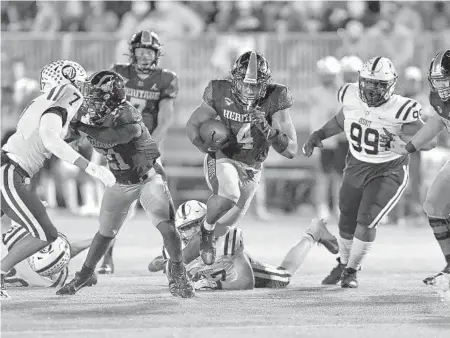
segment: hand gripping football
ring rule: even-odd
[[[212,119],[205,122],[200,126],[200,136],[205,143],[209,146],[217,145],[221,145],[225,143],[228,139],[230,135],[229,129],[227,127],[221,120]]]

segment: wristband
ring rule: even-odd
[[[73,164],[75,165],[84,171],[85,171],[89,164],[89,161],[82,156],[79,156],[75,161]]]
[[[414,145],[413,145],[411,141],[409,142],[405,145],[405,150],[409,153],[413,153],[417,151],[417,150]]]

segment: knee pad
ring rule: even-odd
[[[339,222],[338,229],[339,227],[339,232],[341,236],[341,237],[346,238],[347,236],[351,236],[351,238],[354,234],[357,226],[357,223],[355,222]]]

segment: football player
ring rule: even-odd
[[[340,212],[339,225],[339,253],[338,264],[324,280],[322,284],[336,284],[340,279],[342,288],[358,288],[357,273],[363,259],[370,250],[376,235],[376,227],[379,222],[398,202],[408,182],[408,170],[409,156],[400,155],[388,149],[391,136],[386,133],[403,134],[407,137],[416,132],[423,124],[420,118],[421,106],[417,101],[394,94],[397,76],[393,63],[386,57],[375,57],[365,63],[359,73],[358,83],[345,84],[338,92],[338,99],[342,104],[341,110],[320,129],[312,133],[303,147],[303,153],[308,157],[312,155],[315,147],[322,147],[322,140],[345,131],[350,147],[340,192],[339,205]]]
[[[305,259],[314,243],[321,243],[332,253],[338,253],[338,246],[337,239],[328,231],[323,220],[318,218],[311,221],[311,226],[302,237],[300,241],[291,248],[279,266],[272,265],[255,260],[244,249],[242,230],[234,225],[227,234],[217,239],[216,246],[218,253],[218,257],[213,265],[205,265],[201,258],[196,259],[187,265],[188,274],[193,278],[195,290],[217,289],[242,290],[257,288],[284,288],[289,284],[291,279]],[[189,239],[198,231],[205,218],[207,211],[206,205],[198,201],[193,200],[183,203],[177,210],[175,221],[183,239],[184,244],[188,243]],[[149,265],[149,271],[154,272],[163,270],[167,257],[164,247],[161,256],[156,257]]]
[[[26,229],[29,234],[13,247],[1,261],[1,298],[10,298],[3,286],[5,275],[17,264],[53,242],[58,236],[58,232],[48,216],[45,208],[35,192],[28,190],[30,178],[41,170],[46,159],[50,158],[52,154],[61,159],[77,166],[92,176],[101,180],[105,185],[109,186],[115,184],[115,176],[106,168],[100,167],[88,161],[62,140],[67,132],[70,122],[77,112],[84,100],[81,91],[87,78],[85,70],[76,62],[65,60],[59,60],[46,65],[41,72],[40,83],[42,95],[31,101],[24,110],[18,122],[16,131],[2,148],[1,155],[1,215],[5,214]]]
[[[295,156],[298,147],[295,128],[288,113],[293,101],[289,88],[281,84],[271,83],[271,74],[268,61],[260,54],[252,50],[241,55],[235,62],[231,72],[231,80],[211,80],[203,93],[203,102],[192,114],[187,123],[187,135],[193,144],[206,154],[204,164],[205,176],[212,193],[207,202],[207,214],[199,236],[193,236],[188,246],[191,258],[195,258],[200,250],[203,261],[207,264],[213,264],[215,260],[215,249],[214,238],[226,234],[230,225],[245,214],[258,186],[261,174],[262,164],[266,158],[271,147],[284,157],[291,159]],[[220,118],[227,126],[231,135],[226,144],[212,145],[204,142],[199,134],[199,128],[207,120]],[[228,213],[232,213],[227,222],[221,222],[215,234],[216,223]]]
[[[130,63],[126,64],[117,64],[113,66],[113,70],[122,76],[125,80],[125,90],[127,99],[142,115],[144,124],[148,129],[152,137],[159,146],[162,142],[173,119],[174,113],[174,102],[178,94],[179,87],[177,74],[167,69],[163,69],[158,66],[162,55],[162,45],[158,36],[155,32],[145,30],[133,34],[129,43]],[[114,272],[113,255],[114,241],[105,255],[103,262],[97,272],[107,274]]]
[[[84,264],[73,280],[57,291],[57,295],[72,295],[85,286],[90,277],[94,274],[95,268],[124,223],[135,202],[139,200],[145,210],[161,234],[169,255],[167,274],[169,281],[169,288],[172,295],[186,298],[194,296],[194,291],[188,279],[182,258],[182,241],[174,223],[175,210],[167,185],[164,170],[157,160],[160,155],[158,146],[143,123],[141,114],[126,100],[124,80],[120,75],[112,71],[101,71],[92,75],[88,84],[87,104],[80,119],[73,123],[74,129],[86,135],[95,150],[106,156],[108,166],[116,178],[117,183],[105,190],[100,211],[100,227],[93,240]]]
[[[15,267],[11,269],[5,277],[5,284],[9,287],[13,286],[18,287],[59,287],[63,286],[68,276],[68,265],[70,260],[89,247],[91,239],[74,242],[70,242],[63,234],[59,233],[58,238],[51,244],[28,258],[28,260],[18,263]],[[17,245],[21,239],[27,236],[28,233],[26,229],[17,224],[12,225],[2,219],[2,243],[8,252]],[[93,286],[98,282],[94,274],[88,284]]]
[[[394,136],[394,141],[390,143],[390,150],[403,156],[409,153],[413,153],[427,145],[433,139],[445,128],[450,132],[450,49],[446,50],[440,51],[431,62],[428,74],[428,78],[430,87],[429,102],[436,112],[410,141],[406,142],[397,136]],[[450,161],[447,161],[433,181],[427,192],[426,199],[423,205],[423,209],[427,215],[431,227],[435,237],[439,244],[447,264],[441,272],[424,280],[425,284],[433,285],[440,279],[446,279],[448,284],[450,277]]]

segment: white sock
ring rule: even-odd
[[[347,268],[352,268],[358,271],[364,258],[370,250],[373,242],[365,242],[360,240],[356,238],[354,238],[352,247],[351,248],[350,257],[347,264]]]
[[[340,236],[338,236],[339,252],[339,253],[341,264],[347,264],[350,256],[350,252],[352,247],[353,239],[347,239],[343,238]]]
[[[215,229],[215,224],[209,224],[206,220],[205,218],[204,223],[204,228],[209,231],[211,231]]]

